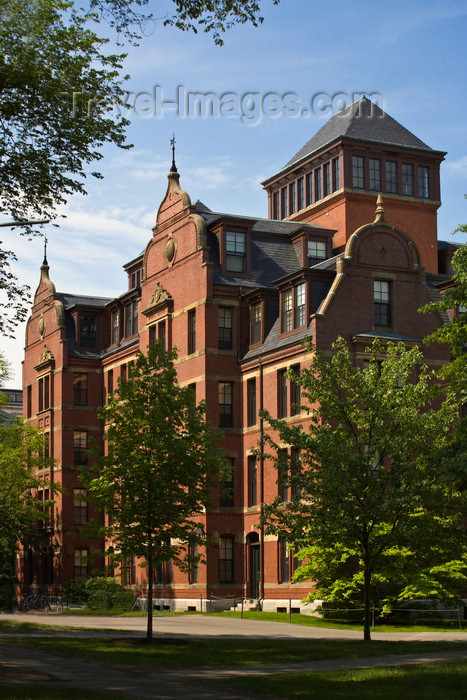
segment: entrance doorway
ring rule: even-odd
[[[248,577],[248,596],[252,599],[258,599],[260,594],[261,569],[260,548],[259,535],[256,533],[250,533],[247,537],[247,544],[249,552],[248,561],[249,568]]]

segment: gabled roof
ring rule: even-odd
[[[283,170],[305,158],[341,137],[345,137],[365,141],[371,141],[429,151],[433,150],[374,103],[366,97],[362,97],[354,103],[332,117],[286,164]]]

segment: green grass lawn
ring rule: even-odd
[[[241,678],[226,682],[229,687],[250,693],[287,699],[336,700],[391,700],[395,698],[407,700],[465,700],[467,696],[467,661],[405,666],[388,668],[360,669],[344,671],[333,671],[275,675],[267,677],[255,677]]]
[[[54,654],[71,656],[76,659],[117,666],[134,666],[160,668],[231,667],[273,664],[278,660],[282,663],[296,663],[318,660],[366,657],[388,654],[425,653],[463,648],[467,649],[467,644],[443,642],[409,642],[344,640],[258,639],[223,639],[221,645],[217,639],[157,640],[156,644],[135,643],[134,639],[122,640],[86,638],[61,638],[57,635],[53,637],[1,640],[1,643],[15,644],[21,647],[32,647]]]
[[[363,624],[341,620],[326,620],[316,616],[300,614],[293,614],[289,617],[288,613],[280,613],[257,611],[244,611],[243,618],[256,620],[282,622],[289,622],[300,625],[332,629],[345,629],[363,631]],[[457,619],[449,620],[433,620],[401,625],[385,624],[378,624],[372,629],[379,632],[398,632],[405,631],[416,632],[431,631],[454,630],[459,631],[459,623]],[[241,612],[230,612],[216,613],[215,616],[241,618]],[[467,632],[467,624],[466,629],[462,629],[463,632]]]

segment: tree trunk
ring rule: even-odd
[[[146,640],[152,640],[153,636],[153,606],[152,602],[153,594],[153,561],[152,556],[149,556],[147,564],[148,579],[147,600],[147,629]]]
[[[364,597],[364,641],[371,641],[371,597],[370,593],[371,579],[371,571],[365,567],[364,572],[364,591],[363,589]]]

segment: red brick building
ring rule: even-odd
[[[206,399],[209,419],[224,432],[223,445],[232,468],[231,479],[219,493],[218,506],[205,514],[205,528],[209,538],[204,564],[188,576],[167,565],[156,573],[156,595],[161,605],[199,606],[200,598],[233,596],[264,600],[264,607],[275,610],[291,598],[297,608],[308,587],[289,582],[295,565],[285,543],[265,534],[258,525],[262,504],[275,498],[279,488],[275,469],[252,454],[264,428],[257,411],[264,406],[273,414],[306,425],[306,414],[297,413],[298,387],[284,377],[288,368],[300,372],[311,360],[300,343],[306,335],[325,353],[339,334],[347,340],[359,362],[372,338],[418,343],[444,320],[435,316],[418,314],[418,309],[436,295],[435,284],[448,278],[452,248],[443,243],[438,250],[436,217],[440,201],[439,166],[445,154],[433,150],[364,97],[345,113],[336,115],[278,172],[264,183],[269,199],[269,219],[215,213],[183,191],[174,163],[152,233],[144,253],[127,264],[128,290],[115,300],[56,293],[45,260],[27,329],[23,384],[25,416],[49,434],[49,451],[58,464],[52,477],[67,488],[57,499],[52,528],[44,533],[42,552],[24,551],[20,565],[25,583],[59,583],[103,568],[103,543],[81,538],[82,525],[93,515],[81,496],[78,467],[88,459],[86,450],[92,439],[102,440],[102,427],[95,410],[128,372],[136,351],[143,350],[157,338],[178,351],[177,370],[180,383],[194,386],[197,399]],[[123,575],[125,584],[144,592],[145,571],[130,562]],[[446,350],[433,345],[425,350],[428,362],[437,367],[447,359]]]

